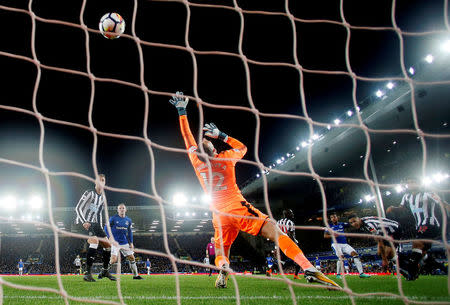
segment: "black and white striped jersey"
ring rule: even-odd
[[[103,194],[99,194],[94,190],[86,190],[80,199],[75,209],[77,215],[76,220],[76,224],[89,222],[92,223],[99,223],[102,227],[103,223],[103,216],[102,214],[104,206],[105,198]]]
[[[287,234],[293,232],[295,232],[295,225],[293,221],[287,218],[284,218],[277,221],[278,228],[279,227],[283,233]]]
[[[407,193],[403,195],[400,205],[408,207],[412,213],[415,219],[416,224],[416,228],[425,225],[432,225],[440,227],[439,219],[442,217],[441,208],[439,204],[440,198],[436,194],[428,192],[420,192],[413,194],[411,193]]]
[[[373,234],[378,235],[383,235],[382,227],[383,228],[384,227],[386,231],[387,234],[392,235],[399,229],[399,223],[396,221],[390,219],[374,216],[370,216],[368,217],[362,217],[361,219],[365,230],[366,230]]]

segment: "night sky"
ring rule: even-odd
[[[92,121],[96,129],[103,132],[142,137],[144,129],[154,144],[174,148],[184,148],[176,111],[168,102],[169,96],[179,90],[192,97],[196,89],[202,101],[210,104],[246,107],[248,111],[202,106],[205,122],[214,122],[223,131],[245,143],[249,149],[245,159],[254,161],[256,117],[250,111],[245,65],[238,56],[241,19],[232,1],[145,1],[139,0],[134,32],[140,39],[154,45],[142,45],[145,85],[149,90],[148,126],[144,126],[145,94],[140,88],[97,80],[93,89],[88,77],[42,68],[36,102],[37,110],[45,117],[89,126],[88,114],[91,92],[95,88]],[[309,20],[322,19],[341,23],[309,22],[297,21],[294,35],[290,19],[280,14],[244,13],[243,54],[254,63],[248,63],[251,97],[256,108],[263,113],[305,116],[301,106],[300,85],[302,81],[308,114],[313,120],[328,123],[349,109],[354,109],[351,96],[352,80],[349,76],[323,74],[316,71],[348,71],[345,57],[347,30],[342,24],[340,1],[288,1],[289,12],[297,18]],[[99,171],[106,174],[108,186],[132,189],[154,195],[152,189],[150,154],[144,142],[98,136],[96,161]],[[400,44],[398,34],[391,30],[352,29],[349,50],[350,67],[356,75],[370,78],[391,77],[401,75]],[[403,1],[395,1],[395,23],[404,32],[437,31],[426,35],[403,35],[405,67],[418,62],[438,40],[444,37],[444,1]],[[75,172],[93,177],[92,154],[94,135],[88,130],[45,121],[44,156],[45,166],[52,172]],[[87,73],[86,35],[82,29],[37,20],[35,42],[37,57],[41,64]],[[140,86],[140,61],[136,42],[128,36],[109,41],[97,33],[89,32],[90,69],[95,77],[117,79]],[[39,144],[40,130],[38,120],[29,114],[0,109],[0,157],[39,166]],[[197,196],[201,190],[186,154],[152,147],[155,163],[155,184],[160,195],[169,201],[176,190]],[[33,111],[32,98],[38,69],[32,62],[13,58],[0,53],[2,79],[0,104]],[[257,150],[259,159],[268,166],[279,154],[292,148],[309,130],[304,120],[269,117],[261,118],[260,142]],[[0,51],[31,58],[31,17],[23,12],[16,12],[0,7],[0,26],[3,30]],[[369,1],[343,1],[342,8],[346,22],[352,26],[369,27],[392,27],[392,1],[381,0]],[[42,174],[33,170],[0,163],[0,193],[11,192],[25,196],[32,193],[45,194],[45,180]],[[96,30],[101,16],[108,12],[117,12],[127,21],[125,34],[132,35],[133,0],[109,1],[91,0],[86,2],[83,20],[89,28]],[[38,17],[80,24],[81,1],[38,1],[33,1],[32,10]],[[51,176],[52,202],[56,206],[74,206],[85,188],[92,184],[79,178],[64,176]],[[284,1],[236,1],[240,8],[247,11],[286,12]],[[123,201],[130,205],[150,204],[151,199],[108,191],[108,200],[114,203]],[[188,43],[196,51],[220,51],[236,55],[195,54],[195,63],[188,51],[167,46],[186,46],[185,34],[188,8],[190,12]],[[374,92],[379,82],[358,80],[357,97],[360,101]],[[188,114],[193,132],[198,135],[199,113],[195,100],[190,100]],[[238,184],[258,172],[255,166],[241,164],[237,166]],[[28,10],[28,1],[4,1],[0,5]],[[298,70],[291,66],[260,64],[264,62],[295,64],[295,55],[305,71],[301,77]],[[212,7],[194,5],[208,3],[217,5]],[[293,34],[297,39],[297,49],[293,47]],[[194,82],[194,70],[199,78]]]

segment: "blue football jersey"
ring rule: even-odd
[[[350,226],[348,223],[344,223],[338,222],[336,225],[332,224],[330,224],[330,226],[335,232],[344,233],[344,229]],[[343,244],[347,244],[347,240],[345,236],[343,236],[339,235],[341,236],[336,236],[336,242],[339,243]],[[331,243],[333,243],[333,239],[331,239]]]
[[[133,243],[133,236],[131,228],[132,222],[130,218],[126,216],[124,217],[120,217],[119,215],[115,215],[111,217],[110,218],[110,223],[111,231],[115,240],[120,244],[118,245],[123,245],[131,243]],[[109,237],[109,233],[106,226],[105,227],[105,231],[108,237]]]

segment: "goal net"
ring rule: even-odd
[[[323,232],[330,229],[330,212],[336,212],[344,223],[349,215],[386,217],[386,208],[399,205],[407,189],[407,177],[418,177],[422,189],[439,196],[439,239],[427,239],[441,264],[448,262],[446,203],[449,199],[449,135],[450,91],[448,2],[367,1],[177,1],[1,1],[0,20],[4,30],[0,51],[0,61],[3,73],[0,106],[0,150],[1,184],[0,243],[2,274],[16,273],[19,259],[23,259],[28,273],[56,274],[57,285],[30,285],[14,277],[0,276],[0,305],[24,301],[14,291],[45,292],[46,302],[120,304],[136,302],[140,299],[174,303],[214,302],[212,281],[197,296],[183,288],[184,276],[219,269],[203,261],[206,244],[213,235],[212,215],[184,148],[176,112],[168,101],[178,90],[191,99],[187,111],[196,142],[201,143],[203,124],[211,122],[249,147],[246,157],[236,163],[237,182],[245,198],[276,222],[286,208],[294,210],[298,244],[311,261],[322,258],[322,269],[334,279],[336,259]],[[242,234],[231,249],[232,269],[226,300],[237,304],[260,301],[298,304],[303,299],[333,304],[333,294],[352,305],[365,299],[420,304],[449,304],[450,281],[445,276],[445,295],[430,295],[425,291],[412,292],[394,264],[390,267],[396,288],[382,291],[371,278],[361,290],[345,275],[339,283],[343,291],[327,291],[325,286],[292,279],[293,268],[283,265],[285,260],[275,244]],[[137,296],[124,289],[121,260],[110,270],[119,276],[113,298],[90,286],[74,289],[65,274],[77,272],[72,262],[78,252],[83,257],[89,236],[74,225],[75,207],[85,189],[93,189],[101,173],[106,174],[106,218],[115,214],[118,203],[126,203],[133,226],[139,269],[146,273],[145,258],[150,258],[157,273],[171,273],[175,279],[154,296],[150,287]],[[382,274],[377,248],[380,239],[393,246],[398,243],[408,252],[415,237],[410,231],[402,240],[393,240],[384,227],[381,237],[353,229],[343,233],[356,247],[361,258],[365,250],[364,271],[373,274]],[[116,40],[105,39],[98,30],[99,19],[107,12],[118,12],[126,22],[125,33]],[[282,284],[283,294],[270,296],[246,290],[244,281],[259,281],[269,286]],[[277,276],[265,276],[265,257],[269,252],[276,260]],[[397,214],[398,222],[414,227],[414,219]],[[32,293],[28,301],[39,296]]]

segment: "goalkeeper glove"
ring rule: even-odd
[[[206,131],[204,135],[212,138],[219,139],[225,142],[227,141],[228,137],[228,135],[223,132],[220,131],[214,123],[205,124],[205,125],[202,130]]]
[[[169,100],[170,103],[175,106],[177,110],[179,115],[186,115],[186,107],[188,103],[189,99],[190,98],[184,97],[183,92],[177,91],[175,95],[172,96],[172,99]]]

